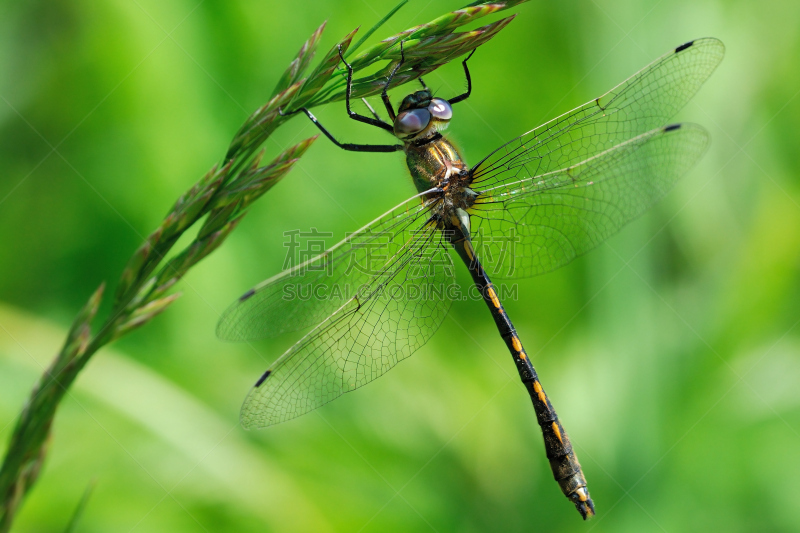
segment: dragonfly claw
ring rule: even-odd
[[[287,117],[295,114],[301,111],[306,112],[307,112],[307,109],[303,107],[293,111],[288,112],[284,112],[282,108],[280,106],[278,109],[278,114],[283,117]]]

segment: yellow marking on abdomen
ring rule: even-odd
[[[546,405],[546,395],[543,390],[539,382],[538,381],[534,381],[534,390],[537,394],[540,401]]]
[[[519,355],[522,360],[526,359],[526,355],[524,351],[521,351]]]
[[[553,422],[552,425],[554,432],[561,443],[563,444],[563,440],[561,435],[560,430],[556,422]]]
[[[470,242],[467,239],[464,244],[465,250],[469,259],[472,260],[474,259],[474,251]]]
[[[487,288],[487,292],[495,308],[500,308],[500,302],[494,289],[491,286]]]
[[[512,345],[515,351],[520,352],[521,352],[522,348],[521,344],[518,338],[519,337],[513,336],[512,339]]]

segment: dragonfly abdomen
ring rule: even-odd
[[[521,379],[530,395],[538,423],[542,431],[546,453],[554,477],[566,497],[572,501],[584,519],[595,515],[594,504],[590,498],[585,477],[567,434],[562,425],[539,380],[537,373],[524,349],[520,339],[497,294],[496,290],[477,257],[468,236],[458,227],[451,226],[448,231],[455,236],[449,240],[468,268],[475,283],[491,312],[499,332],[507,345],[516,365]]]
[[[515,362],[521,379],[530,395],[543,436],[546,453],[553,475],[564,495],[574,503],[584,519],[594,514],[594,505],[590,498],[585,477],[567,434],[561,423],[540,382],[537,374],[524,349],[515,329],[497,296],[495,289],[484,272],[482,277],[486,283],[482,291],[486,293],[485,299],[490,306],[493,316]]]

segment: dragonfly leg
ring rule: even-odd
[[[421,76],[418,79],[418,80],[421,84],[423,88],[423,90],[429,90],[428,86],[425,83]]]
[[[394,76],[405,60],[403,46],[403,41],[400,41],[400,49],[401,59],[391,72],[381,94],[382,99],[386,109],[392,122],[396,120],[396,115],[387,93]]]
[[[362,97],[361,100],[365,106],[375,118],[379,121],[383,122],[379,115],[369,103],[366,98]],[[341,71],[337,65],[337,71],[343,76],[346,81],[348,75]]]
[[[398,144],[392,145],[376,145],[364,144],[342,143],[335,139],[331,133],[327,130],[307,108],[303,107],[289,113],[284,113],[279,109],[280,116],[288,116],[302,111],[316,126],[326,137],[338,147],[348,151],[363,152],[394,152],[403,150],[403,145]]]
[[[462,63],[464,70],[467,82],[467,91],[464,93],[448,100],[451,105],[465,100],[470,96],[472,87],[471,82],[471,78],[467,64],[468,61],[472,56],[475,52],[476,49],[473,50]]]
[[[351,106],[350,102],[352,90],[353,72],[352,66],[345,60],[342,51],[341,45],[339,45],[338,50],[340,58],[347,70],[346,105],[347,112],[350,118],[370,125],[378,127],[393,133],[393,126],[383,121],[373,112],[376,118],[370,118],[359,114],[351,110]]]

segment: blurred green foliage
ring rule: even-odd
[[[504,141],[605,91],[674,46],[699,36],[716,36],[728,46],[725,62],[679,118],[703,124],[714,136],[711,151],[662,204],[599,249],[562,270],[519,283],[519,299],[505,304],[579,453],[599,516],[585,525],[553,483],[528,398],[482,302],[457,302],[441,330],[422,350],[386,377],[307,416],[264,431],[244,432],[237,423],[239,405],[252,382],[298,335],[248,345],[221,344],[212,333],[220,312],[248,287],[282,269],[285,231],[315,227],[341,238],[413,193],[401,155],[345,153],[320,139],[288,177],[260,202],[224,247],[186,277],[181,301],[153,324],[101,353],[84,372],[56,418],[51,452],[40,481],[19,514],[16,532],[64,531],[89,482],[98,480],[77,531],[614,531],[797,531],[800,462],[800,167],[800,82],[797,2],[611,0],[546,2],[534,0],[517,8],[518,19],[473,57],[474,96],[458,108],[449,133],[473,163]],[[266,99],[298,48],[325,18],[329,21],[321,46],[325,49],[359,24],[368,29],[397,3],[393,0],[287,3],[231,0],[72,2],[0,2],[0,443],[4,446],[23,400],[61,342],[72,317],[102,280],[115,281],[128,258],[179,195],[217,161],[241,122]],[[375,37],[427,21],[462,4],[412,0]],[[369,142],[371,130],[349,120],[338,102],[315,113],[343,140]],[[463,78],[457,63],[428,76],[426,83],[445,97],[463,89]],[[271,138],[268,156],[315,132],[306,121],[293,120]]]

